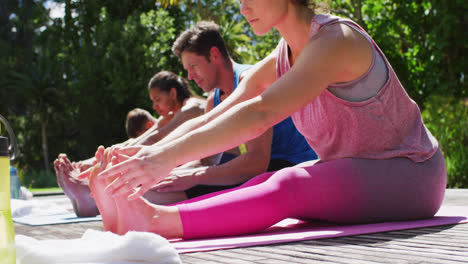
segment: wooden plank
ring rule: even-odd
[[[430,237],[435,236],[440,237],[453,238],[455,235],[457,239],[461,239],[468,240],[468,233],[464,230],[460,228],[461,229],[455,229],[455,227],[460,226],[468,226],[468,225],[464,224],[458,224],[460,225],[452,226],[448,229],[442,230],[444,229],[437,230],[436,228],[432,229],[422,229],[406,230],[400,233],[413,235],[415,236]]]
[[[416,248],[411,245],[407,246],[395,245],[392,241],[384,244],[381,243],[377,245],[366,242],[363,244],[359,241],[346,239],[338,241],[332,242],[328,240],[318,240],[313,242],[308,240],[307,244],[312,244],[313,246],[320,245],[327,245],[333,248],[334,251],[339,251],[348,254],[362,254],[367,259],[370,257],[377,257],[381,259],[385,259],[387,263],[392,263],[395,261],[398,263],[405,260],[411,262],[416,261],[425,261],[433,259],[439,259],[444,263],[460,263],[457,261],[468,261],[468,256],[453,256],[453,252],[449,250],[441,251],[435,251],[431,248],[427,248],[423,250]]]
[[[384,246],[388,243],[391,243],[393,245],[406,246],[404,247],[412,248],[415,252],[419,249],[434,249],[443,251],[448,254],[449,252],[463,256],[468,256],[468,251],[462,249],[464,248],[455,247],[447,245],[439,245],[435,246],[429,243],[416,243],[412,240],[394,240],[383,242],[377,238],[372,237],[368,238],[362,238],[358,241],[362,243],[367,243],[369,244],[373,243],[373,245],[380,245]],[[347,239],[339,240],[346,243]],[[463,242],[459,244],[464,244]]]
[[[281,252],[270,252],[262,250],[266,247],[261,246],[259,247],[253,247],[245,249],[244,248],[244,252],[250,255],[262,257],[264,259],[255,261],[255,263],[284,263],[282,262],[296,263],[300,264],[301,263],[310,263],[310,260],[306,259],[305,260],[301,258],[295,258],[288,255],[281,254]],[[231,251],[236,251],[239,249],[231,249],[233,250],[228,250]]]
[[[211,254],[217,256],[225,256],[234,259],[238,259],[248,261],[261,261],[266,259],[265,256],[257,256],[248,254],[247,255],[245,251],[241,250],[236,251],[232,250],[220,250],[216,251],[212,251]]]
[[[435,246],[444,246],[448,245],[448,246],[464,248],[468,249],[468,245],[467,244],[463,245],[460,244],[460,241],[454,240],[456,239],[450,238],[436,237],[424,238],[417,236],[411,239],[413,243],[418,243],[427,244]],[[379,235],[373,235],[375,236],[368,235],[358,236],[357,238],[363,238],[373,239],[377,238],[381,240],[392,240],[401,241],[407,239],[408,239],[408,237],[404,237],[400,235],[388,234],[383,234]]]
[[[459,261],[468,261],[468,256],[458,256],[451,254],[450,255],[438,253],[430,252],[433,250],[430,248],[426,248],[426,250],[420,250],[416,251],[414,247],[401,246],[395,245],[391,242],[385,243],[369,243],[358,238],[347,237],[340,241],[343,243],[348,243],[362,250],[365,250],[373,252],[379,252],[379,254],[393,254],[397,255],[402,256],[411,260],[423,261],[425,260],[436,259],[444,263],[459,263]]]
[[[296,263],[310,263],[310,260],[321,261],[330,261],[339,263],[358,264],[374,264],[379,262],[368,261],[363,259],[359,259],[347,258],[345,259],[341,256],[336,256],[332,254],[328,250],[321,248],[310,248],[307,251],[299,250],[299,248],[292,249],[284,248],[280,245],[281,246],[277,246],[261,247],[255,248],[256,251],[259,251],[265,254],[272,254],[273,257],[280,256],[285,260],[290,260]]]
[[[209,252],[211,253],[196,253],[190,254],[191,257],[203,261],[203,263],[212,262],[218,263],[233,264],[238,264],[236,263],[243,264],[251,264],[252,262],[244,260],[238,259],[234,259],[227,256],[218,254],[218,255],[213,254],[213,252]]]
[[[315,252],[319,247],[326,252],[327,256],[333,256],[335,260],[341,263],[362,263],[363,260],[370,263],[380,263],[383,257],[373,254],[369,254],[369,252],[358,249],[354,249],[346,247],[346,245],[332,244],[324,242],[323,244],[317,243],[313,245],[307,244],[301,244],[300,247],[293,245],[284,245],[279,247],[284,248],[289,248],[292,250],[307,252]],[[394,258],[390,258],[391,261],[388,263],[403,263]]]
[[[102,231],[102,222],[99,221],[95,222],[86,222],[66,224],[54,225],[35,226],[31,226],[14,223],[15,234],[24,234],[29,236],[40,240],[53,239],[70,239],[81,238],[84,233],[89,229],[99,230]]]

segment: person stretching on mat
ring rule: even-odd
[[[236,187],[253,177],[267,171],[275,171],[286,167],[290,167],[305,161],[317,159],[317,155],[310,147],[304,137],[298,132],[290,118],[286,118],[254,139],[245,142],[246,153],[236,156],[228,152],[222,153],[221,163],[208,166],[196,166],[189,167],[185,165],[172,171],[169,175],[154,188],[159,195],[163,192],[172,194],[179,193],[180,197],[172,201],[177,202],[217,191]],[[172,48],[175,55],[179,57],[188,75],[188,79],[193,80],[206,92],[210,92],[207,101],[206,112],[210,111],[231,95],[235,90],[251,66],[235,63],[230,57],[217,24],[207,21],[200,21],[182,33],[175,41]],[[157,201],[156,197],[151,199],[152,202]]]
[[[273,53],[255,65],[233,93],[209,113],[185,123],[157,144],[138,148],[112,148],[99,150],[99,162],[90,175],[90,186],[99,208],[104,210],[103,223],[106,230],[122,234],[130,230],[154,232],[165,237],[199,238],[246,234],[261,231],[285,218],[312,219],[346,224],[369,223],[432,218],[439,209],[443,199],[446,183],[445,162],[436,140],[423,123],[418,105],[409,97],[383,53],[369,35],[353,21],[325,14],[315,14],[318,1],[278,0],[273,6],[269,0],[241,0],[241,12],[257,35],[264,34],[274,27],[279,31],[283,38]],[[177,165],[225,150],[260,135],[272,126],[290,115],[294,123],[320,157],[320,161],[262,174],[236,188],[210,194],[170,206],[153,205],[140,196],[165,177]]]
[[[128,138],[137,138],[157,123],[158,123],[158,126],[161,126],[157,119],[152,116],[148,111],[140,108],[135,108],[130,111],[127,114],[125,123],[125,127]]]
[[[203,114],[206,103],[204,99],[193,96],[189,89],[187,80],[169,71],[161,71],[153,76],[148,85],[148,90],[149,96],[153,103],[153,109],[157,111],[160,116],[152,127],[138,137],[129,139],[125,142],[120,144],[120,146],[142,145],[148,145],[158,141],[185,121]],[[72,202],[75,213],[80,217],[93,216],[99,214],[98,210],[93,199],[89,194],[89,187],[87,181],[81,181],[75,180],[80,173],[89,173],[89,169],[95,162],[95,157],[91,158],[82,162],[71,163],[65,154],[60,154],[54,162],[58,185],[63,189],[65,194],[69,197]]]
[[[305,161],[316,159],[317,155],[310,147],[304,137],[298,132],[290,117],[286,119],[256,138],[245,143],[246,153],[239,155],[234,155],[229,152],[221,153],[221,162],[216,162],[216,158],[188,163],[173,170],[165,179],[145,194],[145,198],[156,204],[168,204],[182,201],[217,191],[236,187],[253,177],[267,171],[275,171],[285,167],[289,167]],[[210,111],[234,91],[251,65],[242,65],[234,62],[229,56],[223,39],[219,31],[219,26],[212,22],[201,21],[181,34],[173,44],[173,51],[181,60],[188,73],[188,78],[193,80],[206,92],[210,92],[207,102],[206,112]]]

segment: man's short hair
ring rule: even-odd
[[[173,52],[180,60],[182,52],[187,51],[192,52],[198,55],[203,56],[210,62],[210,51],[212,47],[217,47],[223,57],[225,61],[229,60],[229,56],[224,40],[221,35],[220,31],[220,27],[216,23],[209,21],[199,21],[193,26],[185,31],[177,38],[172,47]]]
[[[147,111],[143,109],[137,108],[136,108],[132,110],[127,114],[125,126],[127,134],[129,138],[135,138],[144,133],[147,129],[146,125],[148,121],[152,121],[153,119],[152,115]]]

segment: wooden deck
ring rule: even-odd
[[[448,263],[468,263],[468,224],[459,224],[389,232],[336,238],[313,240],[291,243],[205,252],[180,254],[183,263],[189,264],[240,263],[238,264],[301,263],[357,263],[361,264],[374,263]],[[80,223],[34,227],[14,223],[16,233],[30,236],[39,239],[68,239],[81,237],[86,229],[102,230],[100,222],[90,222],[86,223]],[[450,205],[457,205],[468,206],[468,189],[447,190],[444,203]],[[66,198],[62,197],[61,201],[68,203]],[[39,199],[46,199],[51,198],[46,196]]]

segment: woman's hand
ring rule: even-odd
[[[106,192],[113,195],[120,195],[132,193],[127,197],[131,200],[139,198],[161,180],[170,173],[170,172],[175,166],[168,160],[163,157],[163,153],[149,146],[141,146],[139,147],[134,147],[118,149],[113,149],[111,155],[117,159],[118,164],[111,167],[98,174],[98,177],[108,178],[120,174],[112,183],[107,186]]]
[[[198,175],[203,174],[207,167],[198,167],[196,168],[177,168],[171,171],[169,175],[158,183],[152,188],[160,192],[167,192],[184,191],[193,187],[199,184],[199,179]]]

